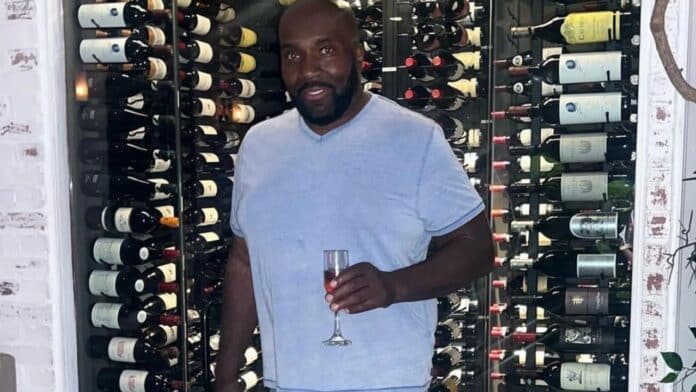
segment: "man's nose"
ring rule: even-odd
[[[303,79],[310,80],[314,79],[319,73],[321,68],[319,60],[316,55],[308,54],[303,59],[300,65],[300,73]]]

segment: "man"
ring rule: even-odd
[[[238,155],[232,204],[232,227],[235,235],[225,279],[221,351],[218,357],[217,392],[239,391],[236,379],[242,353],[258,320],[261,332],[265,386],[282,391],[424,391],[428,384],[437,314],[435,299],[462,287],[492,269],[493,249],[490,230],[483,214],[484,206],[452,153],[440,129],[434,122],[379,96],[361,91],[358,70],[363,54],[352,12],[327,0],[300,0],[285,11],[279,25],[282,77],[297,109],[255,126],[247,133]],[[323,286],[323,253],[324,249],[347,249],[354,264],[338,276],[327,296]],[[321,344],[331,333],[334,310],[343,312],[342,331],[353,345],[338,348]],[[427,248],[432,239],[436,249],[426,258]]]

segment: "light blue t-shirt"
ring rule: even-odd
[[[322,136],[312,132],[295,109],[257,125],[246,134],[237,156],[232,204],[232,228],[235,234],[245,239],[248,245],[262,344],[265,386],[280,390],[331,391],[384,390],[423,391],[429,382],[437,313],[435,300],[401,303],[359,314],[342,314],[342,332],[353,344],[346,347],[328,347],[320,343],[331,335],[334,317],[324,299],[323,274],[323,249],[348,249],[351,263],[368,261],[384,272],[400,269],[424,260],[431,237],[448,233],[475,217],[485,208],[435,122],[374,94],[366,106],[350,121]]]

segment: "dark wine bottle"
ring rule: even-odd
[[[110,196],[117,199],[156,200],[168,199],[176,192],[176,188],[174,184],[170,184],[167,180],[160,178],[141,179],[133,176],[119,175],[111,175],[93,172],[84,172],[82,179],[82,190],[85,195],[104,198]]]
[[[225,222],[229,221],[229,212],[222,212],[214,207],[204,207],[202,208],[191,208],[184,211],[183,216],[184,224],[189,225],[194,225],[199,227],[213,225],[219,222]]]
[[[172,159],[176,156],[176,152],[172,150],[158,149],[149,149],[133,143],[107,140],[94,138],[87,138],[80,141],[80,153],[82,161],[89,164],[97,164],[108,165],[112,172],[130,169],[141,172],[144,171],[152,173],[164,172],[168,170],[172,167]]]
[[[520,344],[543,343],[544,346],[552,348],[558,351],[587,353],[592,352],[627,352],[629,345],[629,329],[625,328],[601,327],[584,327],[553,324],[542,334],[532,333],[514,332],[512,335],[513,342]]]
[[[630,290],[624,290],[600,288],[588,288],[556,287],[541,295],[510,296],[511,303],[533,305],[542,307],[549,312],[562,315],[625,315],[630,314],[631,303],[630,298]]]
[[[140,78],[136,78],[131,75],[114,73],[98,72],[80,72],[76,77],[76,99],[79,101],[86,101],[93,98],[127,98],[147,90],[156,91],[160,83]]]
[[[81,115],[79,121],[80,127],[87,130],[111,133],[125,133],[143,127],[150,126],[162,129],[173,127],[174,121],[174,117],[155,114],[152,115],[129,109],[109,108],[99,105],[87,105],[81,109]]]
[[[177,308],[177,297],[176,293],[165,293],[157,294],[147,293],[139,297],[140,301],[138,305],[139,308],[151,314],[162,314]]]
[[[144,292],[161,292],[161,285],[175,282],[177,279],[176,271],[177,271],[175,263],[167,263],[155,266],[147,264],[134,266],[134,268],[140,271],[140,276],[144,283]]]
[[[582,44],[606,42],[633,38],[638,26],[636,15],[630,12],[608,11],[598,11],[594,12],[579,12],[555,17],[540,25],[524,27],[511,27],[511,36],[515,38],[530,36],[540,38],[547,41],[566,45],[571,44]]]
[[[407,89],[403,95],[404,103],[412,109],[424,111],[433,109],[433,106],[430,101],[431,91],[430,89],[424,86],[420,85],[416,85]]]
[[[467,26],[479,25],[487,23],[487,11],[483,2],[478,2],[462,0],[438,0],[437,2],[439,11],[442,13],[445,18],[455,20],[460,23]]]
[[[192,179],[184,183],[182,190],[184,197],[191,198],[211,198],[216,197],[223,198],[231,195],[232,187],[234,180],[233,176],[229,176],[219,175],[221,176]]]
[[[176,365],[179,351],[176,347],[170,347],[159,349],[144,340],[136,338],[115,336],[116,337],[96,336],[90,336],[87,344],[89,349],[90,356],[94,358],[103,359],[107,359],[117,362],[138,364],[152,370],[166,369]]]
[[[97,230],[103,230],[114,233],[127,233],[148,234],[160,227],[175,228],[179,226],[178,218],[173,216],[173,209],[171,206],[155,207],[121,207],[113,206],[101,207],[93,206],[87,208],[86,215],[86,219],[87,227]]]
[[[91,319],[92,325],[96,328],[103,328],[117,329],[127,331],[135,331],[148,326],[154,325],[158,323],[164,323],[159,314],[150,313],[143,310],[137,305],[118,303],[95,303],[91,311]]]
[[[441,50],[432,59],[433,72],[440,77],[445,78],[450,81],[456,81],[467,76],[471,77],[485,68],[487,60],[487,52],[481,51],[451,53],[447,51]]]
[[[213,19],[218,22],[225,24],[230,22],[236,18],[236,12],[229,0],[177,0],[177,4],[178,8],[192,12],[198,13]]]
[[[153,242],[147,242],[138,240],[131,238],[116,238],[100,237],[95,239],[91,246],[92,250],[92,256],[95,261],[102,264],[117,265],[136,265],[157,259],[162,256],[161,246]]]
[[[240,52],[234,49],[216,50],[208,43],[204,41],[193,39],[183,39],[179,41],[178,46],[180,61],[184,63],[192,62],[199,63],[195,66],[207,72],[214,73],[218,72],[223,73],[237,72],[240,73],[248,73],[254,71],[257,65],[256,59],[252,56],[248,54]]]
[[[114,2],[94,4],[83,4],[78,7],[77,17],[80,28],[110,28],[133,27],[141,26],[146,23],[158,24],[166,21],[168,17],[167,11],[161,10],[149,10],[133,1],[125,2]]]
[[[80,58],[83,63],[129,63],[141,61],[150,57],[167,58],[171,58],[171,47],[167,46],[151,46],[144,42],[133,37],[119,37],[117,38],[104,38],[84,39],[80,42],[79,49]]]
[[[256,87],[253,82],[247,79],[233,77],[225,78],[216,77],[206,72],[194,70],[180,70],[179,75],[182,85],[194,90],[199,91],[224,92],[231,98],[248,98],[253,97],[256,91]]]
[[[625,217],[616,212],[592,212],[590,213],[579,213],[572,215],[552,215],[544,217],[535,222],[531,221],[513,220],[510,224],[511,231],[518,232],[526,230],[534,229],[553,240],[567,240],[575,238],[588,239],[616,239],[625,226]]]
[[[626,94],[619,92],[606,92],[604,93],[566,94],[544,100],[540,105],[511,106],[505,111],[496,111],[491,113],[492,119],[509,119],[523,118],[538,117],[548,124],[559,124],[563,125],[601,123],[628,121],[637,122],[637,101]]]
[[[433,70],[431,59],[426,55],[422,53],[415,53],[404,60],[404,64],[408,72],[412,77],[421,81],[428,82],[434,80],[435,76]]]
[[[133,39],[142,41],[151,46],[161,46],[165,45],[169,42],[166,32],[159,27],[151,25],[145,25],[143,26],[130,29],[124,29],[94,30],[95,38],[133,37]]]
[[[620,173],[596,172],[577,172],[575,173],[564,173],[560,176],[549,177],[539,186],[521,182],[512,184],[506,188],[509,193],[516,194],[534,192],[541,192],[546,200],[553,202],[582,201],[586,202],[612,200],[633,200],[634,187],[632,179],[628,175]]]
[[[91,294],[97,296],[120,297],[133,297],[139,295],[145,291],[145,283],[140,274],[135,269],[128,269],[126,270],[93,270],[90,274],[88,282],[88,287]]]
[[[592,253],[576,251],[571,249],[552,249],[543,253],[534,260],[525,255],[515,256],[510,261],[510,266],[517,269],[524,268],[533,268],[554,277],[567,278],[604,278],[609,279],[625,277],[630,274],[630,266],[628,260],[623,252],[609,253]]]
[[[547,385],[565,390],[576,391],[615,391],[626,390],[628,386],[628,371],[627,366],[603,364],[590,364],[571,362],[554,362],[541,369],[534,370],[526,369],[515,369],[516,375],[524,379],[543,380]]]
[[[151,344],[156,347],[164,347],[177,341],[178,335],[178,326],[154,325],[142,330],[141,334],[142,340]]]
[[[574,163],[585,162],[600,162],[622,160],[630,160],[635,150],[635,141],[631,134],[583,133],[573,134],[557,134],[548,136],[537,148],[510,147],[509,151],[511,155],[515,156],[540,153],[543,157],[552,162]]]
[[[109,71],[121,73],[127,73],[133,75],[142,76],[149,80],[162,80],[167,79],[168,73],[168,67],[166,62],[159,58],[153,57],[149,57],[145,59],[131,63],[119,64],[101,64],[97,65],[97,69],[104,71]]]
[[[96,377],[97,388],[103,391],[124,391],[161,392],[167,392],[172,390],[170,385],[171,381],[166,375],[144,370],[134,370],[115,368],[104,368],[99,370]]]
[[[210,152],[197,152],[199,153],[187,155],[187,156],[183,158],[184,166],[186,170],[201,172],[221,172],[234,173],[236,154],[218,154]]]

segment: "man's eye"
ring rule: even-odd
[[[288,60],[292,61],[296,60],[299,56],[294,52],[287,52],[285,56]]]
[[[325,55],[333,53],[333,48],[329,47],[323,47],[320,49],[320,53]]]

